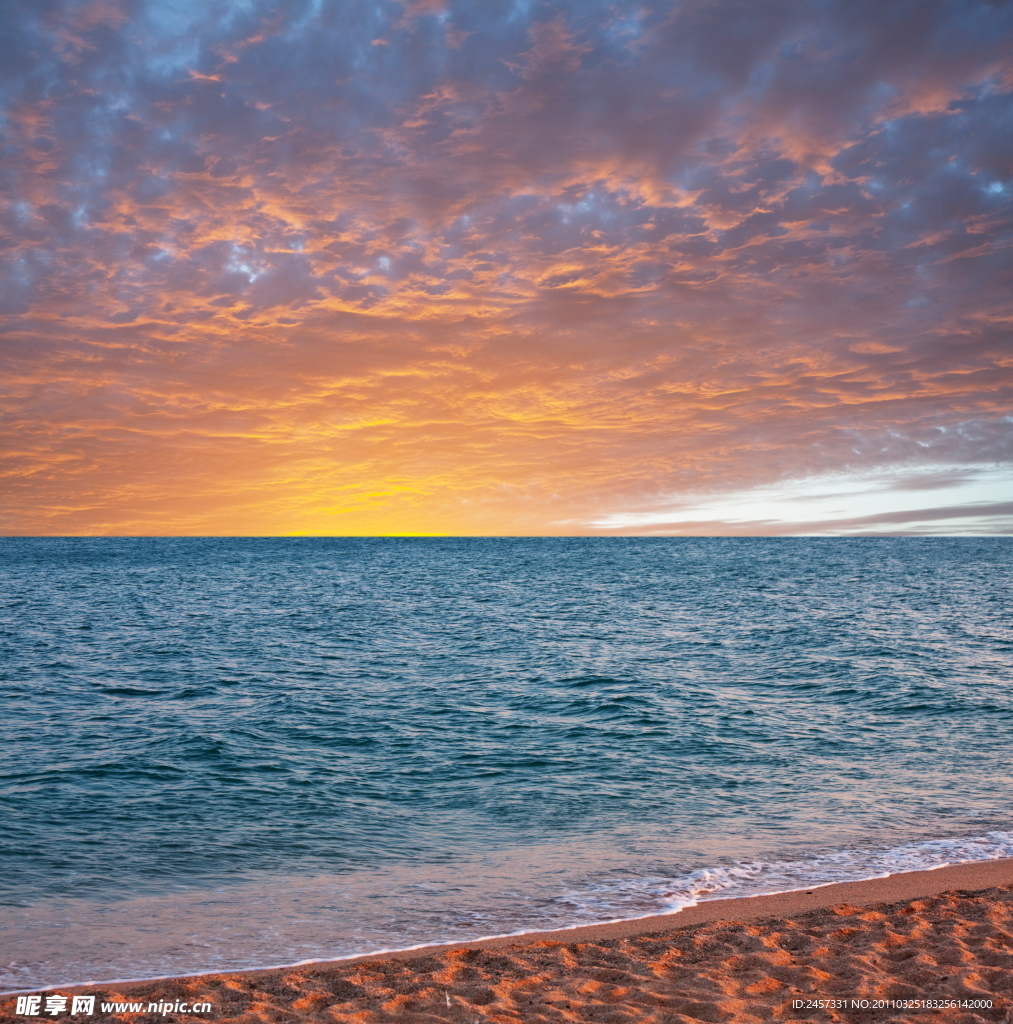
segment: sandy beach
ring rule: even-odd
[[[41,1019],[274,1022],[356,1021],[365,1024],[444,1021],[464,1023],[522,1021],[660,1022],[802,1020],[825,1021],[1013,1021],[1013,859],[963,865],[747,899],[709,901],[675,914],[557,932],[544,932],[275,969],[52,989],[41,994]],[[46,995],[95,996],[95,1014],[46,1013]],[[0,1001],[0,1019],[26,1021],[14,995]],[[211,1004],[195,1015],[192,1004]],[[136,1004],[103,1009],[102,1003]]]

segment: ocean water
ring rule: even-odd
[[[3,990],[291,963],[434,942],[655,915],[704,899],[799,888],[969,860],[1013,856],[1013,802],[1009,774],[1013,718],[1013,541],[1001,538],[723,539],[6,539],[0,542],[0,644],[2,648],[0,936],[0,986]]]

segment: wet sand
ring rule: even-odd
[[[50,993],[96,995],[95,1015],[45,1014],[45,992],[40,1020],[223,1021],[251,1024],[342,1022],[389,1024],[588,1021],[603,1024],[794,1020],[831,1021],[1013,1021],[1013,859],[972,864],[749,899],[709,901],[674,914],[598,926],[493,939],[286,968],[52,989]],[[9,995],[0,1000],[0,1020],[29,1020],[15,1014],[16,999]],[[173,1008],[179,1003],[209,1002],[212,1010],[196,1015]],[[102,1002],[142,1003],[141,1011],[102,1010]]]

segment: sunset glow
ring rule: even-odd
[[[50,0],[7,6],[3,128],[4,534],[564,534],[1013,533],[1013,377],[1011,253],[1013,218],[1013,6],[981,0],[704,2],[388,0],[377,1]]]

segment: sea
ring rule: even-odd
[[[0,541],[1,750],[0,987],[5,991],[300,963],[421,945],[659,915],[706,900],[789,890],[1013,855],[1013,570],[1012,538],[297,538],[8,538]]]

